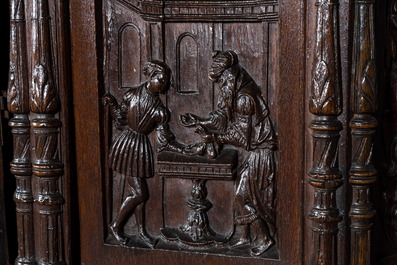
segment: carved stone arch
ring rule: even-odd
[[[191,94],[198,93],[198,76],[195,74],[189,75],[189,73],[197,73],[199,69],[199,62],[198,57],[199,53],[199,49],[197,41],[196,36],[189,32],[185,32],[179,36],[176,45],[176,84],[177,92],[183,94]]]
[[[118,63],[119,87],[129,87],[138,85],[141,81],[141,63],[142,59],[141,42],[141,32],[138,26],[132,22],[128,22],[121,26],[118,33],[119,50],[118,53]]]

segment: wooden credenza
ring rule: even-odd
[[[244,0],[240,1],[202,0],[115,0],[93,1],[9,0],[9,32],[8,89],[4,89],[0,193],[0,264],[210,264],[321,264],[325,265],[360,264],[397,264],[397,0]]]

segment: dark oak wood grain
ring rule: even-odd
[[[31,63],[32,63],[29,99],[30,110],[32,114],[30,118],[31,132],[31,142],[32,170],[34,182],[37,186],[36,194],[34,194],[35,214],[37,219],[35,224],[36,232],[41,234],[35,239],[37,254],[37,260],[38,264],[44,264],[48,263],[57,264],[64,264],[63,249],[60,244],[63,240],[62,229],[59,225],[61,216],[63,212],[64,199],[59,188],[59,179],[63,174],[63,164],[60,160],[59,156],[58,137],[61,124],[60,119],[54,115],[60,110],[60,102],[58,89],[54,79],[54,74],[52,58],[51,39],[51,29],[49,21],[50,14],[48,1],[39,1],[33,1],[31,13],[32,31],[32,42]]]
[[[7,98],[7,108],[11,112],[9,141],[13,143],[13,160],[6,170],[12,172],[16,186],[14,201],[16,210],[17,244],[10,243],[11,262],[18,264],[333,264],[394,264],[396,260],[396,79],[396,1],[351,0],[250,0],[232,1],[104,0],[59,1],[39,0],[10,0],[10,55]]]
[[[95,71],[88,75],[95,79],[98,74],[91,74],[100,70],[98,69],[92,68],[86,69],[82,63],[83,58],[81,57],[84,56],[84,61],[86,61],[90,58],[95,61],[97,55],[96,50],[93,46],[92,50],[93,54],[86,53],[86,51],[83,52],[80,45],[76,46],[72,46],[72,53],[76,52],[79,56],[72,56],[76,59],[73,61],[74,71],[74,83],[83,82],[87,85],[94,86],[96,89],[88,89],[83,91],[86,91],[82,93],[76,91],[74,95],[75,99],[75,112],[78,108],[78,113],[85,113],[85,117],[81,119],[77,118],[75,124],[77,135],[76,133],[77,138],[76,137],[77,142],[81,142],[78,139],[80,139],[80,134],[86,141],[83,145],[91,146],[92,155],[98,156],[102,153],[98,151],[104,147],[99,141],[96,145],[91,141],[95,141],[102,138],[97,138],[98,134],[98,132],[93,131],[89,134],[93,133],[97,135],[92,137],[87,137],[86,133],[90,131],[88,130],[80,131],[82,123],[87,124],[84,126],[90,126],[101,128],[101,122],[98,118],[98,113],[101,113],[99,109],[95,109],[100,106],[90,105],[85,104],[82,102],[90,98],[96,98],[102,94],[101,90],[98,91],[98,84],[99,80],[87,82],[87,78],[79,79],[79,75],[75,74],[88,71]],[[81,197],[80,204],[80,213],[84,220],[84,216],[88,216],[95,213],[99,218],[90,218],[90,223],[85,224],[90,226],[95,224],[91,222],[95,222],[98,227],[104,227],[102,222],[108,218],[99,217],[97,214],[101,214],[99,215],[102,216],[103,211],[99,208],[95,210],[95,207],[92,207],[91,204],[99,206],[103,204],[94,202],[98,199],[92,199],[104,192],[103,187],[101,188],[101,184],[100,178],[90,176],[102,176],[101,172],[107,169],[101,168],[94,169],[94,167],[89,165],[89,160],[84,163],[78,162],[77,169],[78,167],[78,172],[85,172],[83,175],[87,176],[87,178],[81,178],[79,182],[80,182],[80,190],[81,194],[87,194],[83,197]],[[187,255],[182,252],[179,253],[174,251],[170,252],[165,252],[160,250],[156,250],[152,252],[147,250],[139,249],[133,249],[108,246],[102,246],[98,245],[97,247],[101,249],[100,252],[104,253],[104,257],[105,256],[109,255],[105,253],[115,253],[111,255],[118,258],[113,259],[113,260],[109,257],[106,261],[108,265],[111,262],[115,264],[119,264],[127,261],[130,254],[135,253],[135,261],[139,263],[139,259],[142,263],[144,259],[148,263],[158,263],[162,259],[177,258],[181,262],[187,262],[196,264],[200,264],[200,257],[204,257],[203,254],[196,253]],[[91,24],[91,25],[79,23],[72,19],[72,43],[74,43],[73,40],[86,41],[92,45],[99,45],[99,48],[103,43],[93,42],[87,39],[90,35],[95,41],[95,35],[87,34],[91,29],[95,28],[95,24]],[[294,255],[298,252],[296,252],[293,256],[291,251],[286,252],[285,246],[291,244],[293,241],[284,236],[286,232],[289,233],[284,229],[280,229],[280,239],[279,244],[285,247],[280,247],[280,251],[284,253],[283,260],[295,260],[298,258]],[[104,234],[101,232],[96,235],[89,233],[82,223],[83,227],[81,231],[81,237],[84,242],[88,242],[97,238],[104,243]],[[222,260],[230,262],[237,263],[245,262],[244,260],[237,258],[228,258],[222,255],[207,255],[205,260],[209,263]],[[100,261],[96,259],[98,258],[89,254],[96,252],[85,250],[83,246],[82,251],[83,255],[83,260],[94,262],[104,262],[104,260]],[[288,163],[286,161],[285,155],[291,153],[284,151],[280,151],[280,161],[284,161],[282,166],[287,166]],[[282,187],[287,188],[282,185],[286,183],[287,170],[281,174],[279,187]],[[286,227],[286,220],[282,218],[277,220],[279,226]],[[280,212],[285,212],[281,209],[286,209],[289,207],[281,202],[279,202]],[[287,136],[289,134],[288,130],[283,129],[284,134],[283,139],[293,139]],[[284,114],[274,108],[275,115],[279,116]],[[137,253],[152,253],[148,256],[142,256]],[[300,220],[290,216],[288,223],[294,220]],[[87,32],[83,34],[86,37],[83,39],[80,38],[82,32]],[[77,161],[81,161],[82,157],[78,154]],[[89,187],[86,186],[91,182],[89,190],[84,190]],[[101,170],[94,174],[92,170]],[[121,253],[125,252],[125,255],[116,254],[117,252]],[[291,107],[290,102],[283,101]],[[97,159],[88,159],[91,161],[98,161]],[[85,8],[84,13],[87,17],[87,11]],[[103,80],[115,80],[106,78]],[[78,150],[81,150],[82,146],[79,146]],[[105,157],[103,157],[100,161],[104,161]],[[270,264],[277,261],[270,261],[269,259]],[[108,57],[113,60],[115,57]],[[303,133],[303,127],[301,127],[302,131],[299,132]],[[80,17],[74,17],[74,19],[78,19]],[[295,216],[300,216],[297,212]],[[100,185],[96,185],[93,181],[99,184]],[[78,145],[83,144],[82,142],[77,144]],[[93,187],[98,187],[98,190],[97,190]],[[294,233],[297,239],[298,235]],[[94,12],[89,15],[93,16]],[[87,172],[88,168],[91,173]],[[141,55],[145,55],[144,51]],[[291,194],[299,194],[294,192]],[[170,108],[175,110],[175,107]],[[89,115],[90,112],[94,115]],[[294,200],[299,201],[297,198]],[[77,6],[72,8],[78,8]],[[134,32],[131,27],[132,32]],[[298,105],[300,103],[295,103]],[[99,199],[101,197],[96,197]],[[275,91],[272,91],[273,94]],[[148,203],[150,204],[150,200]],[[256,260],[252,260],[252,262]],[[260,262],[259,260],[256,262]],[[150,183],[149,186],[150,189]]]
[[[339,1],[329,1],[317,1],[316,42],[311,85],[310,112],[316,116],[308,126],[313,130],[313,166],[309,173],[309,182],[314,188],[314,204],[308,217],[313,223],[314,245],[316,249],[312,251],[313,255],[312,262],[319,264],[337,264],[337,246],[338,222],[342,221],[336,204],[337,198],[336,189],[342,185],[342,175],[339,169],[339,146],[340,132],[343,128],[342,123],[336,118],[342,113],[342,96],[340,69],[339,38],[339,14],[338,9]]]
[[[25,21],[25,1],[11,1],[10,6],[10,14],[11,25],[10,30],[11,34],[10,41],[10,67],[8,93],[7,99],[8,105],[8,110],[14,115],[9,124],[12,129],[14,140],[14,157],[10,167],[11,172],[16,176],[17,188],[14,195],[14,199],[16,203],[17,215],[17,226],[19,230],[18,237],[18,256],[15,262],[17,264],[36,264],[35,253],[35,243],[33,217],[33,194],[31,181],[32,177],[32,167],[30,151],[30,123],[28,115],[29,113],[29,88],[27,52],[27,39]]]
[[[378,123],[374,116],[378,105],[378,90],[376,86],[376,73],[374,33],[374,2],[370,1],[356,1],[355,7],[354,32],[352,62],[351,109],[353,113],[353,117],[350,123],[352,138],[352,162],[349,173],[351,178],[349,180],[352,185],[352,203],[349,215],[351,219],[351,264],[371,264],[371,234],[372,220],[375,214],[371,197],[371,184],[376,181],[377,171],[374,166],[373,161],[373,149],[374,142],[373,137]]]
[[[390,87],[389,94],[390,98],[391,118],[392,124],[391,131],[393,132],[391,141],[390,156],[390,164],[387,173],[387,178],[385,182],[386,184],[384,188],[386,202],[385,211],[385,228],[392,242],[396,242],[395,214],[396,210],[396,193],[395,195],[396,185],[395,180],[397,172],[396,155],[397,142],[396,137],[396,109],[397,105],[396,94],[396,66],[397,68],[396,46],[397,16],[397,3],[394,1],[390,1],[389,5],[390,9],[388,14],[389,30],[389,52],[390,64],[388,68],[390,70],[389,83],[385,86]]]

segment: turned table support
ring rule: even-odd
[[[225,150],[215,159],[211,159],[201,156],[188,156],[166,152],[160,153],[158,157],[158,162],[159,174],[164,178],[169,178],[192,179],[192,187],[190,193],[191,197],[186,200],[186,205],[190,210],[186,222],[177,229],[165,227],[162,230],[163,236],[170,241],[178,241],[190,247],[201,247],[206,246],[210,247],[216,241],[225,239],[217,234],[211,229],[207,213],[213,205],[207,198],[208,193],[206,185],[207,180],[229,181],[233,181],[235,178],[237,162],[237,150]]]

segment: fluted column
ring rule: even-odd
[[[61,244],[62,238],[61,230],[59,225],[60,221],[60,216],[63,211],[64,200],[59,190],[59,179],[63,174],[63,165],[60,160],[58,146],[59,131],[61,124],[60,119],[56,115],[60,108],[59,95],[53,77],[53,67],[51,59],[50,19],[48,5],[48,0],[33,0],[32,7],[32,71],[30,93],[31,126],[32,154],[32,164],[33,174],[37,181],[38,192],[35,198],[35,207],[39,221],[35,222],[38,224],[37,230],[41,232],[38,235],[37,256],[37,260],[39,264],[64,264]]]
[[[374,12],[375,0],[355,0],[352,70],[351,99],[351,109],[353,117],[350,123],[352,142],[352,162],[349,173],[349,180],[352,186],[352,202],[349,214],[351,221],[351,264],[371,264],[371,228],[373,224],[373,218],[375,214],[371,197],[372,185],[377,179],[377,172],[373,163],[373,149],[374,141],[373,137],[377,127],[377,121],[374,116],[377,109],[376,65],[375,61]]]
[[[13,140],[13,159],[10,165],[11,172],[15,175],[16,181],[16,190],[14,194],[14,199],[16,206],[18,237],[18,256],[14,264],[36,264],[35,255],[33,217],[33,198],[31,178],[32,174],[32,169],[30,151],[30,124],[28,116],[29,112],[29,93],[27,64],[26,35],[25,2],[22,0],[10,0],[10,59],[8,93],[7,102],[8,110],[14,114],[8,125],[12,128]]]
[[[337,263],[337,239],[338,223],[341,219],[336,202],[336,190],[343,183],[338,161],[340,131],[343,127],[337,116],[341,114],[341,89],[338,27],[339,23],[338,0],[317,0],[316,5],[317,9],[316,34],[312,72],[310,107],[310,112],[315,115],[309,126],[312,130],[313,146],[312,168],[309,173],[309,183],[314,189],[314,202],[308,217],[312,221],[313,245],[311,264],[320,264],[329,265]]]

